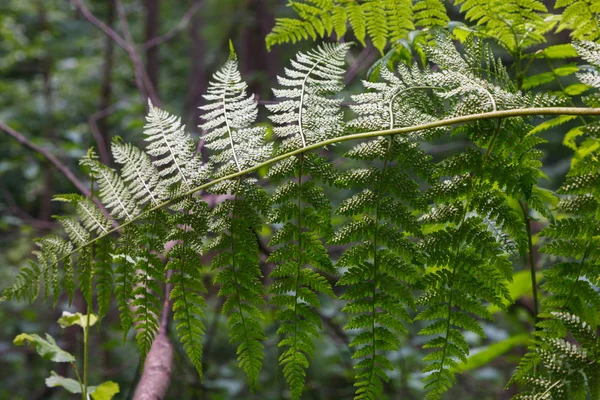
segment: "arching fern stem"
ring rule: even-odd
[[[408,127],[359,133],[327,139],[274,157],[266,161],[245,169],[216,179],[196,187],[152,207],[120,225],[109,230],[75,249],[61,258],[54,264],[47,266],[51,268],[73,254],[103,238],[143,218],[144,216],[182,199],[221,182],[237,178],[259,170],[269,165],[297,155],[329,145],[347,141],[399,134],[406,134],[424,130],[460,124],[482,120],[497,119],[516,117],[554,115],[600,116],[600,108],[572,107],[547,107],[537,108],[525,108],[478,113],[455,117]]]

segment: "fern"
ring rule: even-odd
[[[222,232],[208,245],[209,249],[222,251],[212,262],[212,269],[222,269],[216,277],[215,282],[221,285],[220,295],[228,297],[223,306],[223,312],[229,314],[228,325],[230,340],[239,344],[237,353],[240,366],[246,372],[252,389],[258,378],[264,358],[262,340],[266,338],[261,323],[263,316],[258,307],[264,304],[258,253],[258,245],[255,232],[260,229],[260,213],[266,214],[267,193],[250,179],[224,182],[212,189],[215,194],[233,194],[233,200],[227,199],[213,210],[213,220],[210,227],[212,232]],[[264,144],[265,127],[250,127],[255,120],[258,112],[256,103],[251,96],[246,98],[246,83],[242,81],[238,69],[236,54],[231,46],[229,59],[209,84],[207,100],[216,101],[200,108],[209,111],[201,117],[206,121],[200,126],[206,131],[204,138],[207,147],[214,150],[211,160],[214,165],[220,165],[214,176],[219,177],[248,168],[267,159],[272,151],[272,143]]]
[[[164,281],[164,265],[157,253],[162,251],[164,239],[166,234],[163,227],[166,222],[166,216],[159,212],[153,212],[152,221],[142,225],[139,229],[140,240],[139,245],[132,253],[132,257],[135,262],[135,278],[133,282],[133,287],[131,307],[133,308],[133,325],[136,331],[135,337],[141,355],[142,365],[159,329],[159,320],[161,308],[161,301],[162,289],[159,282]]]
[[[553,28],[554,22],[544,20],[544,14],[547,10],[543,2],[538,0],[511,0],[507,1],[493,0],[480,1],[472,0],[458,0],[455,4],[462,5],[461,10],[468,20],[476,21],[478,25],[482,25],[485,33],[497,41],[506,49],[518,57],[522,49],[545,41],[544,34]]]
[[[91,177],[97,181],[100,187],[99,196],[114,218],[130,220],[139,212],[125,183],[115,171],[100,163],[97,158],[93,150],[89,150],[87,157],[80,160],[80,164],[89,168],[91,172]]]
[[[266,39],[268,47],[277,44],[297,41],[310,38],[314,40],[318,37],[323,38],[330,35],[334,32],[339,40],[346,34],[348,24],[358,41],[364,45],[366,37],[370,38],[375,48],[382,52],[388,43],[394,43],[407,37],[408,33],[415,28],[412,10],[412,0],[368,0],[361,2],[354,0],[347,1],[341,0],[303,0],[299,1],[290,1],[289,4],[301,19],[283,18],[276,19],[276,25]],[[420,26],[437,25],[443,25],[448,21],[443,4],[438,0],[422,0],[415,5],[415,18]]]
[[[555,8],[565,8],[560,18],[561,20],[557,28],[557,32],[567,29],[572,30],[571,35],[574,39],[594,41],[600,39],[600,5],[595,0],[557,0],[555,4]]]
[[[353,147],[346,156],[355,160],[379,160],[382,164],[381,168],[353,169],[342,174],[336,182],[339,187],[359,190],[356,194],[342,202],[337,213],[356,219],[339,230],[332,239],[333,244],[352,244],[338,260],[337,267],[348,268],[337,284],[348,288],[341,298],[347,302],[342,311],[357,315],[348,322],[346,329],[361,331],[349,344],[357,349],[352,357],[363,359],[356,364],[356,399],[375,399],[382,395],[383,380],[387,380],[386,371],[393,369],[390,361],[382,352],[397,350],[400,344],[397,335],[406,331],[402,321],[411,321],[405,307],[414,308],[414,300],[408,285],[416,283],[419,273],[418,268],[414,265],[415,247],[409,240],[409,235],[422,236],[416,218],[406,204],[418,208],[419,188],[405,172],[412,169],[426,179],[431,171],[426,155],[407,137],[393,136],[387,139],[381,137]],[[385,83],[363,83],[374,92],[352,97],[357,104],[352,107],[360,116],[348,125],[357,129],[392,129],[428,116],[427,112],[433,109],[426,96],[418,96],[427,88],[419,71],[399,67],[400,78],[387,69],[380,70]],[[400,103],[399,99],[411,99]]]
[[[185,133],[185,127],[177,117],[155,107],[149,102],[149,111],[144,132],[148,143],[146,151],[149,156],[154,158],[151,163],[159,170],[159,175],[167,187],[171,189],[173,185],[179,184],[182,191],[186,191],[203,180],[205,174],[201,173],[204,169],[195,151],[196,146],[190,136]]]
[[[278,264],[269,276],[275,280],[271,289],[273,296],[270,303],[283,308],[276,317],[283,322],[277,332],[284,337],[278,345],[285,348],[280,357],[280,362],[294,398],[299,398],[302,393],[308,360],[313,350],[312,336],[317,335],[320,319],[315,310],[321,305],[316,293],[322,293],[334,296],[329,282],[314,269],[330,273],[335,271],[320,238],[328,236],[330,228],[330,204],[322,189],[315,184],[315,179],[332,180],[330,168],[323,168],[328,163],[314,154],[302,155],[295,159],[290,159],[273,167],[270,172],[271,178],[280,179],[290,175],[297,176],[297,181],[289,181],[278,188],[272,198],[273,210],[271,221],[282,226],[271,239],[271,246],[281,246],[271,254],[268,260]],[[277,124],[273,131],[283,139],[279,151],[287,151],[299,148],[339,134],[343,122],[338,100],[325,97],[329,93],[335,93],[341,89],[343,58],[350,45],[326,45],[313,52],[299,54],[292,63],[293,69],[286,69],[286,77],[278,77],[279,82],[287,89],[274,89],[275,95],[284,99],[278,104],[269,106],[271,120]],[[313,179],[304,181],[304,174],[310,174]]]
[[[439,182],[431,186],[424,195],[424,200],[435,205],[422,218],[423,223],[436,224],[437,229],[426,235],[420,245],[424,264],[427,270],[423,283],[426,292],[417,301],[425,309],[417,315],[416,320],[434,320],[419,333],[436,336],[423,347],[436,349],[425,358],[430,364],[423,372],[431,373],[425,378],[429,398],[438,398],[455,383],[454,373],[459,361],[465,361],[468,354],[468,346],[460,330],[469,330],[483,337],[485,334],[475,318],[491,318],[486,303],[502,306],[502,299],[508,297],[507,286],[512,274],[512,264],[509,258],[524,249],[524,232],[520,218],[510,206],[510,197],[528,196],[528,190],[540,175],[539,153],[532,150],[540,141],[528,136],[529,127],[520,119],[492,123],[488,122],[458,128],[456,133],[466,134],[478,148],[442,161],[432,176]],[[501,109],[514,107],[518,103],[540,100],[525,97],[509,85],[503,68],[487,55],[487,48],[468,43],[465,57],[457,57],[450,43],[442,36],[434,50],[429,52],[431,60],[441,67],[461,71],[462,81],[445,70],[432,74],[429,79],[441,86],[448,85],[450,90],[439,93],[442,98],[450,100],[448,114],[462,113],[464,107]],[[489,76],[495,77],[493,86],[489,82]]]
[[[128,143],[124,143],[119,137],[115,137],[111,148],[115,161],[123,166],[121,173],[123,180],[127,183],[131,198],[136,204],[140,205],[149,202],[152,206],[156,206],[167,197],[167,190],[166,186],[160,178],[158,171],[151,161],[149,156],[138,148]]]
[[[416,26],[425,27],[444,27],[449,21],[443,1],[437,0],[418,0],[414,2],[413,10]]]
[[[57,217],[66,235],[53,234],[36,241],[35,260],[23,268],[2,299],[34,298],[40,294],[56,299],[64,287],[70,297],[79,288],[90,308],[96,302],[101,317],[110,309],[113,284],[124,334],[134,327],[143,361],[161,327],[159,320],[169,287],[176,333],[196,370],[202,375],[205,293],[201,255],[212,251],[212,262],[231,341],[237,345],[238,362],[254,389],[264,364],[265,304],[257,238],[266,215],[273,225],[269,304],[275,308],[281,351],[280,361],[293,398],[300,398],[321,323],[319,312],[323,299],[336,297],[333,286],[341,269],[338,285],[354,352],[356,399],[373,399],[385,395],[383,388],[408,325],[415,319],[427,341],[425,380],[429,398],[440,398],[454,383],[457,366],[470,353],[463,331],[484,335],[479,319],[491,319],[490,305],[503,309],[510,295],[508,285],[522,255],[531,254],[530,208],[552,222],[542,233],[543,249],[557,263],[544,273],[546,297],[535,340],[513,379],[531,388],[522,398],[597,398],[597,348],[599,256],[598,251],[600,124],[589,120],[569,142],[575,153],[570,171],[559,192],[556,210],[550,208],[552,194],[536,185],[542,174],[541,132],[576,115],[598,115],[600,47],[592,42],[578,42],[573,46],[591,66],[570,68],[593,93],[582,98],[588,109],[538,108],[565,104],[563,95],[523,93],[508,71],[481,40],[463,36],[464,51],[458,51],[448,34],[432,28],[422,43],[423,66],[401,64],[393,71],[382,61],[378,82],[363,82],[366,92],[353,96],[348,119],[340,109],[344,58],[350,44],[328,44],[297,55],[274,91],[279,102],[269,105],[276,145],[264,141],[269,129],[256,125],[257,105],[241,78],[233,48],[223,68],[212,77],[202,110],[204,138],[209,154],[209,164],[201,164],[194,142],[178,118],[149,104],[145,133],[148,147],[140,149],[115,138],[112,148],[119,171],[100,164],[92,151],[80,162],[91,175],[99,200],[70,194],[55,197],[74,206],[76,216]],[[414,24],[440,25],[446,22],[442,1],[416,1],[412,16],[407,2],[313,0],[293,3],[296,11],[316,34],[345,33],[348,23],[360,41],[369,36],[378,47],[402,38]],[[490,4],[514,22],[520,49],[536,40],[538,18],[545,13],[537,2],[528,1]],[[313,151],[326,145],[363,138],[344,153],[350,165],[337,172],[332,162]],[[426,155],[426,146],[447,133],[469,144],[451,157]],[[343,224],[333,234],[330,201],[322,186],[331,184],[351,191],[335,211]],[[467,2],[470,16],[492,30],[499,21],[488,19],[488,3]],[[249,174],[270,166],[268,177],[277,183],[271,198]],[[212,209],[193,193],[206,190],[223,200]],[[326,242],[345,246],[335,267],[327,252]],[[569,114],[533,127],[528,115]],[[520,23],[530,30],[519,36]]]
[[[203,309],[206,305],[205,301],[201,294],[206,292],[201,276],[200,254],[202,253],[202,239],[206,233],[209,213],[206,204],[197,198],[190,198],[185,203],[185,211],[175,214],[170,218],[169,225],[173,227],[166,238],[174,244],[167,254],[170,259],[165,268],[171,275],[167,280],[167,284],[173,285],[170,295],[177,333],[185,351],[198,373],[202,378],[202,339],[205,329],[202,320],[205,316]]]
[[[573,313],[555,311],[548,315],[552,322],[561,325],[560,337],[556,337],[554,330],[549,334],[543,330],[538,333],[538,337],[530,347],[530,351],[520,364],[511,382],[518,382],[530,387],[529,391],[518,394],[514,399],[583,399],[587,398],[596,399],[600,398],[599,371],[597,364],[600,353],[600,345],[594,328]],[[565,338],[569,332],[577,342]]]

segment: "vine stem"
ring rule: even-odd
[[[544,108],[525,108],[479,113],[450,118],[407,127],[358,133],[334,138],[311,144],[306,146],[274,157],[268,160],[245,169],[216,179],[191,189],[144,211],[131,219],[78,247],[47,268],[51,268],[73,254],[99,240],[139,220],[152,212],[163,208],[173,203],[226,180],[231,180],[259,170],[272,164],[306,152],[330,145],[347,141],[399,134],[408,134],[423,130],[438,128],[484,120],[517,117],[555,115],[600,116],[600,108],[574,107],[548,107]]]

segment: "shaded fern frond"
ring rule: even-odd
[[[203,320],[205,314],[202,308],[207,305],[201,294],[207,291],[202,281],[200,257],[202,250],[202,238],[206,235],[208,215],[208,206],[195,196],[185,200],[184,212],[176,213],[169,221],[172,228],[167,239],[175,243],[166,255],[170,258],[165,270],[170,271],[171,275],[167,282],[173,285],[170,296],[177,333],[185,351],[198,373],[202,378],[202,338],[205,331]]]
[[[587,398],[596,399],[600,398],[600,393],[598,359],[600,355],[600,346],[595,329],[575,314],[557,311],[547,315],[549,319],[539,324],[540,326],[559,325],[562,332],[557,336],[554,328],[549,335],[543,330],[539,332],[533,344],[529,347],[530,351],[519,365],[510,383],[521,383],[529,389],[513,397],[515,400],[544,399],[583,399]],[[568,333],[578,342],[566,337]]]
[[[419,271],[413,266],[414,248],[407,235],[421,235],[416,219],[406,204],[415,204],[420,193],[418,187],[404,171],[410,169],[410,162],[405,164],[404,150],[412,151],[403,146],[402,138],[378,138],[371,142],[373,150],[377,149],[376,157],[384,163],[382,169],[352,169],[340,175],[336,183],[341,187],[356,189],[358,193],[343,201],[337,212],[343,215],[362,218],[341,228],[332,238],[334,244],[353,244],[342,254],[336,266],[348,269],[337,283],[347,289],[341,298],[347,301],[342,311],[354,315],[344,329],[360,331],[349,344],[356,349],[353,358],[362,360],[355,365],[356,375],[356,388],[355,399],[375,399],[382,395],[383,381],[388,379],[385,371],[394,369],[385,352],[398,350],[401,342],[397,335],[407,332],[404,323],[411,320],[406,308],[414,308],[414,299],[407,284],[415,283]],[[361,160],[360,150],[365,146],[358,145],[346,155]],[[398,166],[388,165],[397,160]]]
[[[257,211],[264,210],[269,198],[262,188],[252,182],[244,181],[237,181],[230,184],[234,198],[226,201],[215,207],[213,214],[214,219],[211,225],[211,232],[222,232],[208,245],[208,249],[221,251],[213,260],[212,268],[219,271],[214,282],[222,286],[218,294],[227,298],[223,306],[223,313],[227,314],[230,342],[238,344],[237,354],[240,366],[247,374],[251,389],[255,384],[262,366],[264,355],[261,341],[266,338],[261,324],[263,315],[259,307],[265,304],[258,253],[258,244],[255,232],[260,226],[261,220]]]

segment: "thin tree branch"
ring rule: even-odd
[[[172,28],[164,34],[151,39],[147,41],[142,45],[145,49],[149,49],[156,46],[160,45],[170,40],[187,27],[194,16],[200,10],[201,6],[201,2],[196,2],[190,8],[183,16],[179,23]]]
[[[0,184],[0,192],[4,198],[9,211],[13,214],[18,216],[22,219],[26,221],[34,227],[39,230],[51,230],[56,228],[56,223],[52,221],[38,219],[34,217],[28,213],[20,207],[18,205],[14,197],[4,186]]]
[[[146,71],[137,54],[133,40],[128,26],[124,9],[120,1],[116,0],[116,4],[120,21],[124,34],[125,38],[122,37],[115,31],[99,19],[83,4],[82,0],[70,0],[71,4],[92,24],[102,31],[106,35],[113,40],[126,52],[133,64],[136,84],[145,104],[149,97],[154,104],[160,107],[161,102],[157,95],[148,78]]]
[[[0,121],[0,129],[15,139],[20,143],[43,156],[68,179],[72,182],[75,187],[84,195],[89,198],[90,194],[90,191],[68,168],[46,149],[30,141],[22,134]]]
[[[143,96],[150,99],[154,105],[160,108],[161,106],[161,102],[149,77],[146,69],[138,57],[135,44],[130,31],[125,10],[120,0],[115,0],[121,26],[125,40],[130,50],[129,55],[134,67],[137,84]]]
[[[90,12],[88,8],[83,4],[82,0],[70,0],[71,4],[91,23],[98,28],[105,34],[118,44],[119,46],[129,54],[131,51],[129,45],[120,35]]]

